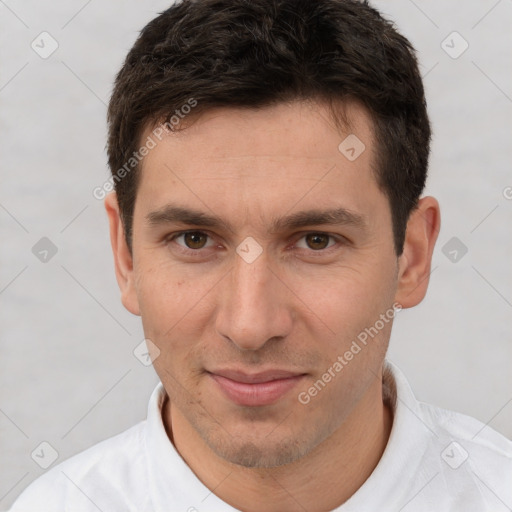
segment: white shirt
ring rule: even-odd
[[[369,478],[349,500],[335,510],[339,512],[499,512],[512,510],[512,442],[476,419],[416,401],[407,381],[397,367],[387,362],[384,377],[384,397],[394,410],[392,431],[382,458]],[[224,502],[202,484],[180,456],[167,436],[161,414],[166,393],[160,382],[150,397],[147,419],[116,436],[101,442],[56,466],[30,484],[11,508],[11,512],[176,512],[233,512],[237,510]]]

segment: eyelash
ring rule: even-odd
[[[343,237],[333,235],[320,231],[309,231],[311,232],[306,232],[295,241],[295,243],[309,235],[325,235],[336,242],[336,243],[324,249],[316,250],[299,248],[303,251],[307,251],[308,255],[312,255],[314,257],[330,254],[332,250],[338,249],[340,245],[346,245],[349,241]],[[211,239],[213,238],[206,232],[199,230],[187,230],[172,234],[165,239],[166,246],[181,236],[192,233],[204,235]],[[182,254],[197,257],[201,256],[202,251],[209,248],[191,249],[179,244],[175,244],[179,246],[179,250]]]

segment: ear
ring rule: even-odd
[[[440,229],[440,210],[438,202],[435,198],[429,196],[420,199],[417,207],[410,215],[407,226],[403,253],[399,258],[398,284],[395,301],[401,304],[403,308],[413,307],[420,303],[425,296],[429,282],[432,256],[434,248]]]
[[[126,242],[124,228],[120,213],[116,194],[113,192],[106,196],[104,204],[109,219],[110,231],[110,237],[114,258],[116,278],[121,292],[121,300],[126,309],[135,315],[140,315],[140,311],[135,286],[133,266],[133,258]]]

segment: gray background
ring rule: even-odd
[[[0,379],[0,508],[6,509],[23,488],[45,471],[35,462],[47,462],[52,452],[43,446],[32,459],[30,454],[45,440],[59,453],[55,464],[101,440],[122,431],[145,417],[148,398],[157,381],[156,373],[133,356],[133,350],[144,339],[139,319],[123,310],[115,280],[104,205],[92,196],[92,190],[108,177],[105,151],[105,113],[113,78],[142,26],[170,4],[166,1],[74,0],[48,2],[0,0],[0,127],[1,181],[0,318],[1,340]],[[512,1],[420,1],[398,0],[373,3],[393,19],[418,50],[434,132],[430,173],[426,194],[437,196],[442,209],[442,228],[434,254],[430,288],[425,301],[417,307],[400,313],[393,330],[390,357],[404,371],[419,399],[471,415],[512,438],[512,235],[512,204],[511,173],[512,75],[510,67]],[[50,57],[43,59],[30,46],[43,30],[49,32],[60,46]],[[31,250],[42,237],[48,237],[57,248],[55,256],[49,252],[44,263]],[[465,42],[451,32],[457,31],[470,47],[456,59]],[[466,245],[468,252],[464,255],[453,243]]]

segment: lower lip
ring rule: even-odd
[[[258,406],[269,405],[277,401],[293,388],[303,377],[303,375],[284,379],[280,379],[261,383],[242,383],[214,374],[209,374],[216,382],[227,397],[232,401],[238,405],[247,406]]]

